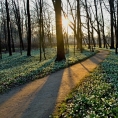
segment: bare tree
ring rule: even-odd
[[[70,21],[68,22],[70,22],[69,25],[72,30],[73,30],[74,34],[74,55],[75,53],[75,40],[76,38],[77,42],[79,42],[78,38],[79,39],[77,36],[77,30],[76,32],[77,26],[77,0],[74,0],[74,8],[73,6],[70,1],[71,0],[67,0],[68,3],[70,8],[70,13],[72,17],[73,21],[74,22]],[[79,43],[77,43],[77,50],[79,47]],[[74,9],[74,13],[73,11]]]
[[[10,29],[9,25],[10,27],[10,22],[9,9],[7,0],[5,0],[6,9],[7,17],[7,26],[8,38],[8,44],[9,56],[13,55],[12,54],[11,47],[11,40],[10,33]]]
[[[12,23],[10,21],[10,33],[12,45],[11,44],[12,48],[12,52],[15,52],[15,48],[14,43],[13,34]]]
[[[40,17],[39,21],[40,29],[40,62],[41,60],[41,48],[43,48],[44,56],[44,57],[46,60],[45,53],[44,40],[44,32],[43,19],[43,11],[42,13],[43,7],[43,0],[40,0]]]
[[[28,27],[27,29],[28,25],[27,27],[27,12],[25,0],[23,0],[24,9],[24,13],[25,17],[24,16],[25,22],[25,29],[27,33],[27,31]],[[28,34],[26,34],[26,35],[27,35]]]
[[[91,34],[92,42],[91,40],[93,47],[97,47],[96,46],[94,35],[94,26],[93,28],[94,21],[92,21],[92,14],[89,8],[90,19],[91,29]],[[90,8],[92,9],[91,6]],[[93,49],[92,51],[94,51]]]
[[[45,22],[44,20],[45,24],[45,32],[48,38],[48,41],[51,48],[52,46],[52,35],[51,28],[52,24],[50,23],[53,21],[50,21],[54,19],[51,18],[51,12],[47,10],[46,12],[44,10],[44,16]],[[47,12],[47,17],[46,19],[46,14]]]
[[[118,54],[118,48],[117,50],[118,46],[118,0],[117,0],[116,4],[117,2],[117,21],[116,32],[117,32],[116,35],[116,44],[115,53]]]
[[[5,10],[6,8],[4,6],[2,2],[1,3],[1,18],[2,22],[1,26],[2,24],[3,35],[5,42],[4,40],[5,44],[6,51],[8,51],[7,37],[7,27],[6,20],[5,16],[6,18],[5,13],[6,15]]]
[[[31,24],[30,11],[30,5],[29,7],[30,3],[29,5],[29,0],[27,0],[27,13],[28,21],[28,25],[27,29],[28,27],[27,32],[27,56],[31,56]]]
[[[82,33],[81,26],[81,22],[80,9],[80,0],[77,0],[77,39],[78,43],[77,41],[79,47],[77,47],[81,50],[79,51],[82,52]]]
[[[2,49],[1,36],[1,29],[3,28],[0,27],[0,55],[0,59],[2,59]],[[0,21],[0,25],[1,26],[1,22]],[[0,16],[0,18],[1,18],[1,17]]]
[[[67,0],[68,4],[69,4],[70,10],[71,13],[70,13],[72,17],[73,21],[74,22],[70,21],[69,25],[72,30],[73,30],[74,34],[74,54],[75,52],[75,38],[77,41],[77,49],[80,49],[81,53],[82,51],[82,30],[81,25],[82,25],[81,20],[81,16],[80,12],[81,14],[80,9],[80,1],[79,0],[75,0],[73,3],[75,4],[73,5],[70,1],[71,0]],[[65,16],[66,17],[67,17],[67,13],[66,15],[63,9],[63,12]],[[73,7],[74,5],[74,8]],[[74,10],[74,13],[73,11]]]
[[[102,5],[102,0],[99,0],[100,4],[101,13],[102,19],[102,30],[103,36],[104,48],[106,47],[107,49],[107,43],[105,35],[105,31],[104,18]]]
[[[97,4],[96,0],[94,0],[95,9],[96,15],[97,27],[98,38],[99,48],[103,47],[102,46],[101,43],[101,38],[99,25],[98,14]]]
[[[13,11],[15,15],[16,24],[18,28],[18,30],[20,41],[20,52],[22,55],[22,50],[24,50],[24,46],[22,36],[22,30],[21,26],[22,27],[21,22],[21,18],[20,11],[19,4],[18,0],[16,5],[16,2],[13,0],[12,0],[13,10]]]
[[[87,0],[85,0],[85,7],[87,18],[87,25],[88,37],[88,49],[90,49],[90,21],[89,12],[88,14],[89,10],[87,2]]]
[[[55,61],[61,61],[66,59],[65,56],[64,48],[64,44],[62,30],[62,22],[61,7],[61,0],[52,0],[55,11],[56,23],[56,31],[57,45],[57,56]]]
[[[39,42],[40,46],[39,44],[40,52],[40,62],[42,59],[42,53],[43,51],[44,59],[46,59],[45,50],[45,46],[44,33],[44,27],[45,27],[44,23],[44,19],[43,16],[44,18],[43,13],[43,4],[44,4],[43,0],[39,0],[37,1],[35,0],[35,2],[37,17],[36,18],[38,26],[38,29],[39,33],[38,31],[39,35]]]
[[[113,17],[114,11],[113,7],[114,9],[114,0],[109,0],[110,10],[110,19],[111,25],[110,23],[111,27],[111,47],[109,48],[114,49],[114,33],[113,29],[114,23],[114,18]]]

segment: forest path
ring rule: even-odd
[[[62,101],[63,100],[64,100],[68,93],[86,76],[97,67],[98,64],[104,60],[109,53],[110,52],[103,50],[99,50],[101,51],[92,57],[80,63],[74,65],[65,69],[63,69],[54,73],[53,73],[50,75],[41,79],[36,80],[25,85],[15,88],[7,93],[0,95],[0,118],[49,118],[49,116]]]

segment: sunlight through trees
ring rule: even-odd
[[[83,45],[87,45],[91,52],[91,47],[95,47],[95,46],[114,49],[117,54],[117,29],[118,23],[117,16],[117,0],[97,0],[91,1],[93,0],[86,1],[88,0],[81,1],[77,0],[71,1],[73,0],[63,0],[59,1],[55,0],[45,0],[47,1],[39,0],[34,0],[30,1],[22,0],[21,1],[15,0],[9,1],[11,0],[6,0],[4,1],[0,1],[1,6],[0,12],[1,40],[0,46],[1,48],[1,56],[4,49],[10,55],[12,55],[12,52],[18,51],[18,49],[22,56],[22,50],[28,50],[27,55],[31,55],[32,49],[39,48],[40,52],[40,60],[41,62],[42,52],[45,58],[46,58],[45,52],[45,48],[49,46],[52,47],[57,45],[57,55],[58,61],[65,59],[65,53],[67,53],[69,49],[69,45],[74,45],[75,49],[82,52]]]

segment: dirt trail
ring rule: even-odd
[[[0,95],[0,118],[48,118],[49,116],[54,110],[63,99],[64,101],[64,99],[71,90],[74,87],[86,76],[95,68],[97,67],[97,65],[105,59],[109,52],[107,51],[100,51],[99,53],[92,57],[80,63],[74,65],[68,68],[64,69],[61,70],[48,76],[38,80],[36,80],[25,85],[15,88],[9,92],[2,95]]]

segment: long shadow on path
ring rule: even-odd
[[[97,66],[97,64],[101,62],[103,60],[107,54],[102,53],[100,54],[102,55],[98,54],[95,56],[80,63],[74,65],[68,68],[64,69],[61,70],[48,76],[38,80],[36,80],[24,86],[12,91],[13,92],[6,93],[2,95],[0,95],[0,118],[49,118],[49,115],[54,111],[55,107],[58,104],[62,101],[71,90],[74,87],[93,69]],[[100,59],[103,55],[104,57],[104,58]]]
[[[61,81],[63,74],[63,70],[59,70],[61,71],[58,71],[58,78],[56,73],[54,73],[49,76],[35,81],[28,84],[15,93],[14,91],[13,93],[13,97],[12,94],[10,92],[2,95],[0,97],[0,118],[48,118],[51,113],[53,112],[55,104],[58,98],[58,94],[60,87]],[[7,96],[5,100],[4,101],[5,96]]]
[[[59,70],[61,71],[58,71],[58,75],[55,73],[51,74],[47,79],[47,80],[40,90],[37,90],[36,94],[35,94],[33,99],[30,103],[28,107],[29,108],[25,110],[23,116],[22,114],[22,118],[48,118],[51,113],[53,112],[56,102],[57,101],[60,88],[63,74],[63,70]]]

